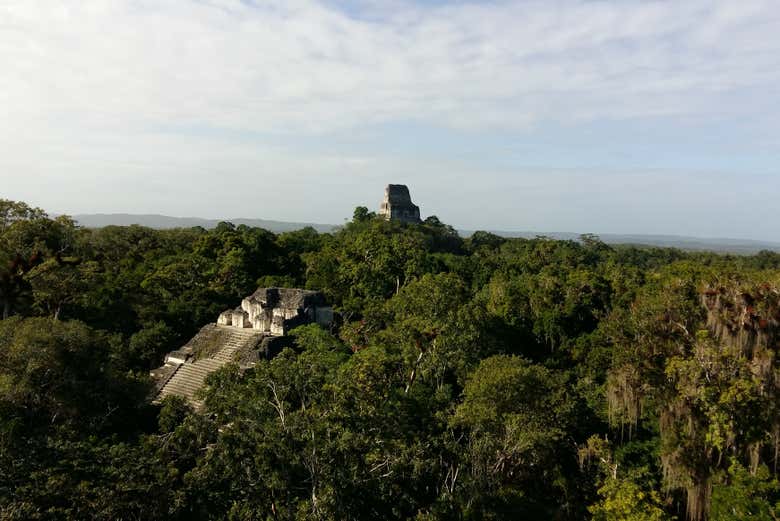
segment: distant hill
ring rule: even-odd
[[[752,254],[764,250],[780,252],[780,243],[775,242],[744,239],[718,238],[702,238],[685,236],[665,235],[638,235],[606,234],[596,234],[601,240],[608,244],[620,244],[641,246],[668,247],[689,251],[712,251],[722,253],[745,254]],[[519,232],[501,231],[492,231],[497,235],[508,237],[533,238],[539,236],[544,236],[560,240],[577,240],[581,234],[572,232],[537,232],[523,231]],[[474,232],[460,231],[464,237]]]
[[[149,214],[84,214],[72,216],[80,225],[89,228],[98,228],[112,225],[127,226],[135,224],[157,229],[201,227],[208,229],[214,228],[222,221],[230,222],[236,225],[244,225],[263,228],[276,233],[297,230],[310,226],[320,232],[331,232],[338,226],[325,224],[290,222],[259,219],[236,218],[230,219],[208,219],[192,217],[177,217]]]
[[[184,228],[199,226],[208,229],[216,227],[219,222],[226,221],[238,225],[244,225],[264,228],[276,233],[301,229],[309,226],[320,232],[331,232],[337,229],[339,225],[240,218],[226,219],[207,219],[192,217],[175,217],[159,215],[111,214],[84,214],[72,216],[81,226],[93,228],[115,225],[125,226],[135,224],[157,229]],[[597,234],[606,244],[631,244],[641,246],[672,247],[690,251],[710,251],[739,254],[751,254],[763,250],[780,251],[780,243],[774,242],[743,239],[715,238],[703,238],[669,235],[645,235]],[[491,232],[504,237],[532,238],[540,235],[562,240],[575,240],[579,238],[579,233],[567,232],[497,231]],[[458,230],[462,236],[470,236],[474,230]]]

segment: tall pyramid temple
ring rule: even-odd
[[[156,383],[156,391],[153,400],[158,403],[167,396],[173,395],[182,397],[197,409],[202,405],[198,391],[203,388],[209,375],[228,363],[237,363],[241,369],[252,367],[262,358],[269,358],[293,342],[287,335],[290,330],[300,325],[316,323],[328,328],[333,319],[333,309],[326,304],[324,296],[319,292],[293,288],[260,288],[251,295],[243,299],[239,307],[222,312],[216,322],[206,325],[184,347],[168,353],[162,366],[150,372]]]
[[[419,207],[412,202],[408,187],[405,185],[390,184],[386,186],[384,199],[380,206],[379,215],[388,220],[394,220],[412,223],[421,223]]]

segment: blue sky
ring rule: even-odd
[[[0,6],[0,196],[24,200],[58,213],[126,212],[221,218],[244,217],[339,223],[358,205],[378,206],[385,183],[407,183],[424,215],[434,214],[460,228],[515,230],[671,234],[780,240],[777,218],[780,183],[780,18],[775,0],[610,1],[536,0],[482,2],[314,0],[117,0],[97,2],[10,0]]]

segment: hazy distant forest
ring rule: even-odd
[[[780,347],[780,255],[728,256],[668,249],[608,246],[592,235],[577,241],[506,239],[481,231],[465,239],[433,216],[418,226],[380,220],[365,208],[356,208],[353,220],[331,235],[308,229],[276,235],[266,230],[222,223],[215,229],[154,230],[137,226],[81,229],[66,217],[53,218],[23,203],[0,201],[0,519],[434,520],[666,520],[777,520],[780,516],[780,483],[777,478],[780,443],[780,367],[775,355]],[[200,414],[176,398],[151,406],[149,370],[220,313],[260,286],[306,287],[323,291],[340,317],[330,332],[312,324],[294,330],[296,346],[242,374],[233,364],[209,377]]]

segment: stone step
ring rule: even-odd
[[[251,328],[240,328],[232,326],[219,325],[218,328],[220,329],[227,330],[234,334],[239,335],[251,336],[255,335],[259,335],[263,333],[263,331]]]
[[[192,382],[198,382],[204,380],[207,375],[211,373],[207,372],[182,372],[177,378],[170,381],[168,385],[163,389],[172,389],[181,386],[185,386]]]
[[[188,387],[194,385],[198,385],[202,384],[206,376],[211,373],[191,374],[182,373],[181,377],[172,382],[163,389],[172,390],[179,388],[183,388]]]
[[[216,365],[218,365],[212,357],[200,359],[189,364],[184,364],[186,365],[196,367],[210,367]]]
[[[210,359],[209,358],[208,363],[199,363],[203,361],[192,363],[183,364],[172,380],[176,378],[181,378],[181,374],[207,374],[214,371],[223,365],[224,365],[221,361]]]
[[[173,382],[165,387],[160,393],[161,397],[169,395],[177,395],[189,399],[191,399],[198,390],[203,387],[205,377],[186,379],[175,382]]]
[[[162,394],[178,394],[178,391],[184,391],[189,395],[191,391],[195,390],[203,385],[206,377],[224,364],[209,359],[210,363],[204,364],[197,363],[189,364],[183,364],[170,380],[166,384],[161,391]]]
[[[164,398],[165,396],[174,395],[183,397],[188,399],[194,397],[195,393],[203,386],[201,385],[197,385],[188,387],[182,386],[176,386],[169,389],[165,389],[161,394],[161,398]]]
[[[166,396],[175,395],[185,397],[195,408],[203,404],[194,398],[194,394],[203,386],[207,376],[221,367],[232,361],[236,352],[248,345],[251,341],[256,341],[265,335],[259,330],[233,328],[232,326],[217,326],[229,332],[219,350],[210,357],[197,360],[189,363],[181,364],[176,371],[166,383],[158,394],[158,400]]]
[[[197,368],[195,369],[186,369],[179,373],[175,378],[170,381],[171,385],[174,385],[180,382],[191,380],[197,378],[202,378],[214,371],[203,368]]]
[[[211,374],[215,370],[209,370],[197,369],[199,370],[184,371],[179,374],[173,379],[169,383],[164,389],[168,387],[174,387],[178,385],[186,384],[191,381],[202,382],[208,374]]]
[[[190,380],[179,382],[171,386],[167,391],[168,393],[173,394],[180,394],[186,397],[192,397],[196,391],[201,388],[203,384],[203,380],[198,379],[196,380]]]

